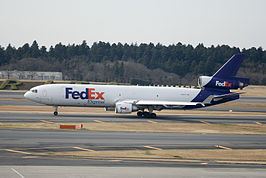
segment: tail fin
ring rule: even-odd
[[[243,88],[248,85],[250,79],[244,78],[235,77],[244,58],[244,54],[236,54],[231,57],[213,76],[200,76],[198,82],[200,87],[210,88],[217,89],[226,89],[224,90]]]
[[[244,58],[244,55],[242,54],[235,54],[213,75],[213,77],[222,78],[229,78],[234,77],[237,73],[242,62]]]

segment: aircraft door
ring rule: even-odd
[[[51,102],[51,98],[47,95],[47,90],[45,89],[44,88],[41,92],[41,96],[40,96],[42,100],[46,103],[50,103]]]

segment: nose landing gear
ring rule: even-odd
[[[58,106],[54,106],[55,110],[54,112],[54,116],[57,116],[58,114]]]

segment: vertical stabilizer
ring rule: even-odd
[[[213,76],[200,76],[198,82],[200,87],[210,88],[217,89],[222,89],[226,90],[235,89],[241,88],[241,89],[248,85],[250,79],[244,78],[235,77],[244,58],[244,54],[236,54],[231,57]]]
[[[242,54],[235,54],[213,75],[213,77],[222,78],[230,78],[236,76],[237,73],[242,62],[244,58],[244,55]]]

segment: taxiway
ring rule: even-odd
[[[42,156],[35,156],[39,153],[43,153],[47,154],[51,153],[80,151],[80,147],[85,151],[91,150],[95,151],[130,150],[152,150],[157,148],[162,150],[181,149],[224,149],[216,146],[218,145],[235,150],[246,149],[266,149],[266,135],[211,134],[166,133],[111,132],[107,132],[78,130],[49,130],[27,129],[14,129],[0,128],[0,164],[1,176],[5,175],[13,177],[17,174],[14,169],[26,177],[33,177],[38,173],[25,168],[25,166],[34,169],[38,167],[39,171],[51,171],[57,176],[69,172],[61,167],[53,168],[49,166],[68,166],[75,172],[79,170],[85,175],[91,172],[101,169],[109,170],[111,175],[116,175],[116,177],[123,177],[132,171],[139,172],[138,177],[161,177],[160,171],[168,172],[168,176],[172,177],[176,175],[187,175],[192,177],[199,174],[205,177],[217,175],[217,171],[221,171],[223,176],[231,176],[238,177],[249,175],[252,177],[265,175],[265,164],[231,164],[205,160],[193,162],[160,161],[142,160],[116,160],[108,159]],[[39,123],[44,120],[56,123],[92,123],[98,121],[103,122],[124,123],[146,123],[151,121],[148,119],[137,119],[135,115],[117,115],[113,113],[102,114],[66,113],[61,113],[56,117],[49,113],[14,112],[0,111],[0,123]],[[256,124],[255,121],[266,125],[266,116],[223,116],[188,115],[182,116],[160,114],[158,118],[152,121],[160,123],[201,123],[205,121],[212,124]],[[23,92],[0,92],[0,105],[21,106],[34,106],[39,105],[23,98]],[[266,103],[266,98],[262,97],[245,97],[237,102],[262,103]],[[259,112],[266,113],[266,108],[234,108],[234,111]],[[221,108],[206,108],[209,110],[222,110],[227,111],[233,108]],[[126,170],[118,173],[115,168]],[[102,177],[108,177],[108,174],[103,174]]]

